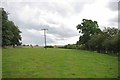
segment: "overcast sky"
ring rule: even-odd
[[[91,19],[97,21],[100,28],[103,29],[105,28],[103,27],[118,27],[118,2],[119,0],[110,0],[2,0],[0,6],[1,7],[5,8],[6,11],[10,13],[9,15],[9,19],[13,21],[19,28],[22,32],[21,34],[22,38],[22,43],[25,44],[33,44],[44,45],[44,40],[43,31],[41,31],[41,29],[46,28],[48,29],[47,34],[47,44],[50,45],[61,45],[72,44],[79,40],[79,35],[80,37],[79,31],[77,31],[76,26],[82,22],[82,19]]]

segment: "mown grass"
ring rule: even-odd
[[[93,52],[78,50],[59,49],[48,49],[46,50],[42,48],[13,48],[9,49],[3,49],[2,57],[3,59],[3,66],[2,64],[3,75],[2,73],[3,78],[117,78],[118,76],[118,59],[116,56],[112,56],[104,54],[101,54]]]

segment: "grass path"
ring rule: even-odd
[[[101,54],[93,52],[78,50],[59,49],[49,49],[45,50],[41,48],[18,48],[14,49],[3,49],[3,55],[2,53],[3,63],[3,77],[6,78],[107,78],[116,78],[118,75],[118,62],[117,57],[104,54]]]

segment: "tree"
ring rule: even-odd
[[[119,30],[116,28],[105,28],[107,29],[103,30],[105,34],[106,32],[108,39],[107,37],[107,41],[106,39],[103,44],[108,54],[109,53],[120,53],[120,30]]]
[[[7,15],[6,11],[4,11],[3,7],[2,10],[2,46],[3,46],[7,45],[6,46],[10,45],[10,39],[12,38],[11,34],[12,36],[12,31],[11,33],[10,28],[8,25],[8,13]]]
[[[96,34],[94,34],[88,42],[89,50],[100,52],[101,52],[101,53],[105,51],[104,48],[103,42],[107,39],[106,35],[105,34],[101,32],[102,33]]]
[[[91,36],[100,32],[102,31],[100,30],[98,25],[97,22],[98,21],[87,20],[89,19],[83,19],[81,24],[78,24],[77,26],[77,30],[79,30],[79,33],[83,34],[79,37],[79,41],[76,43],[81,44],[86,47],[87,50],[88,48],[88,42],[91,38]]]
[[[96,51],[102,53],[109,53],[107,54],[112,53],[116,54],[120,52],[120,47],[119,49],[120,45],[119,47],[120,43],[120,31],[118,29],[114,28],[105,28],[101,33],[95,34],[94,34],[88,42],[89,50]]]
[[[12,39],[11,37],[11,46],[12,44],[14,48],[15,45],[21,45],[20,40],[21,40],[21,36],[20,35],[21,31],[19,30],[17,26],[15,26],[15,24],[11,21],[9,21],[9,25],[11,25],[11,29],[13,37]]]
[[[105,27],[103,31],[106,35],[110,38],[116,35],[117,33],[118,35],[119,30],[118,29],[113,27],[114,28],[106,27],[108,28]]]
[[[12,45],[13,46],[22,44],[20,43],[21,39],[21,35],[20,34],[21,32],[18,28],[14,23],[14,22],[8,20],[8,15],[6,11],[2,8],[2,45],[3,47]]]

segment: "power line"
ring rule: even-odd
[[[46,44],[46,30],[49,30],[47,29],[42,29],[40,30],[44,30],[44,37],[45,47],[43,48],[47,49]]]

